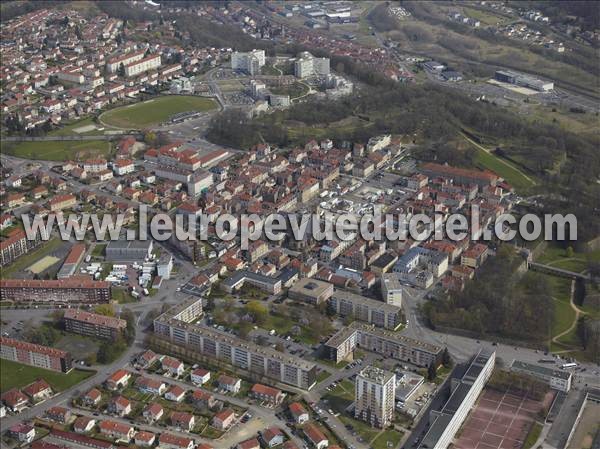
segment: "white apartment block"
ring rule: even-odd
[[[231,56],[231,66],[233,70],[242,70],[247,72],[251,75],[259,74],[260,68],[265,65],[265,50],[255,50],[248,52],[233,52]]]
[[[392,423],[394,416],[396,377],[394,373],[372,366],[365,368],[357,375],[355,383],[355,404],[354,417],[368,423],[373,427],[384,428]]]
[[[382,298],[385,303],[393,305],[401,308],[402,302],[402,287],[399,279],[397,275],[393,273],[384,273],[381,278],[381,290]]]
[[[135,76],[141,73],[155,69],[161,66],[161,59],[160,55],[153,55],[135,62],[129,64],[125,66],[125,76],[130,77]]]
[[[85,78],[83,74],[79,72],[58,72],[57,77],[59,80],[64,81],[70,83],[78,84],[82,84],[85,82]]]
[[[329,58],[317,58],[308,52],[301,52],[294,64],[294,72],[296,77],[301,78],[305,78],[315,76],[326,76],[330,74],[330,62]]]
[[[126,66],[140,60],[144,58],[145,51],[141,51],[133,52],[110,59],[106,64],[106,68],[109,73],[116,73],[121,65]]]

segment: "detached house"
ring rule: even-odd
[[[225,430],[230,427],[233,423],[235,416],[233,410],[229,409],[225,409],[217,413],[213,418],[212,422],[212,426],[220,430]]]
[[[158,420],[162,417],[164,413],[164,409],[160,404],[156,403],[149,403],[143,411],[143,416],[147,422],[151,423]]]
[[[167,392],[165,395],[165,399],[176,402],[180,402],[184,400],[185,394],[185,390],[179,386],[177,385],[173,385]]]
[[[250,395],[257,400],[267,402],[271,405],[277,405],[282,402],[285,396],[281,390],[271,387],[260,384],[254,384],[250,391]]]
[[[184,370],[184,363],[172,357],[166,356],[162,360],[162,368],[169,374],[177,377],[183,374]]]
[[[125,370],[121,369],[111,375],[106,381],[106,387],[110,390],[116,390],[125,387],[128,383],[131,377],[131,373]]]
[[[126,416],[131,413],[131,402],[126,398],[122,396],[118,396],[112,399],[108,406],[108,411],[120,417]]]
[[[187,431],[191,431],[194,427],[195,423],[195,419],[193,415],[189,413],[183,412],[173,412],[170,418],[171,424],[176,428],[181,429]]]

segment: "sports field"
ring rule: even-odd
[[[211,99],[197,96],[184,96],[175,95],[155,98],[141,103],[125,106],[108,111],[100,116],[100,121],[105,124],[111,126],[128,129],[136,129],[158,124],[167,120],[175,114],[183,112],[196,111],[202,112],[214,109],[217,107],[215,102]]]
[[[94,157],[108,157],[111,151],[111,142],[100,140],[89,140],[87,141],[44,141],[10,142],[3,142],[0,146],[0,150],[6,154],[27,159],[55,161],[63,161],[71,159],[77,159],[79,160]]]
[[[27,270],[34,274],[38,274],[42,272],[60,260],[59,258],[52,256],[46,256],[29,266]]]
[[[456,449],[512,449],[522,447],[531,427],[543,405],[541,401],[535,400],[516,391],[507,390],[503,393],[486,388],[482,394],[477,404],[472,410],[464,424],[460,435],[455,443]]]

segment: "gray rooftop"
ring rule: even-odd
[[[560,379],[567,380],[573,375],[570,372],[554,369],[547,367],[542,366],[516,360],[514,360],[511,366],[511,368],[530,372],[535,375],[537,375],[560,378]]]

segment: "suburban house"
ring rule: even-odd
[[[151,423],[158,420],[163,416],[164,412],[162,405],[155,403],[150,403],[144,408],[143,412],[143,416],[147,422]]]
[[[117,396],[111,400],[108,406],[108,411],[120,417],[126,416],[131,413],[131,402],[126,398],[122,396]]]
[[[235,418],[235,413],[230,409],[225,409],[217,413],[213,418],[212,422],[212,426],[220,430],[225,430],[230,427],[233,422]]]
[[[282,430],[277,427],[273,426],[268,428],[261,432],[261,437],[265,445],[266,445],[270,448],[277,446],[283,443],[285,438],[284,439],[284,434]]]
[[[39,379],[23,388],[21,392],[25,393],[33,403],[42,401],[46,399],[52,395],[52,390],[49,384],[43,379]]]
[[[303,424],[309,420],[310,418],[309,414],[303,406],[298,402],[294,402],[289,405],[289,409],[290,413],[296,424]]]
[[[177,377],[183,374],[184,370],[184,363],[172,357],[166,356],[162,360],[162,368],[168,373],[173,376]]]
[[[165,399],[176,402],[180,402],[184,400],[185,394],[185,390],[181,387],[177,385],[173,385],[167,392],[165,395]]]
[[[135,435],[134,441],[137,446],[146,447],[151,447],[154,443],[156,439],[156,437],[154,433],[146,431],[138,431]]]
[[[241,379],[232,377],[224,374],[218,377],[218,387],[224,390],[235,394],[239,392],[241,388]]]
[[[209,381],[210,379],[210,372],[207,370],[200,368],[196,368],[198,369],[193,370],[191,374],[191,382],[197,385],[202,385]]]
[[[176,428],[181,429],[187,431],[191,431],[194,427],[195,423],[195,419],[193,415],[189,413],[184,412],[180,412],[174,411],[171,415],[170,420],[172,425]]]
[[[144,377],[142,375],[136,379],[135,384],[138,389],[142,392],[148,393],[156,395],[161,395],[166,391],[167,387],[165,383],[159,380]]]
[[[128,383],[131,377],[131,373],[125,370],[121,369],[111,375],[106,381],[106,387],[110,390],[116,390],[125,387]]]
[[[79,416],[75,421],[73,425],[73,430],[77,433],[86,433],[92,430],[96,424],[96,420],[92,418],[85,416]]]
[[[271,405],[277,405],[282,402],[285,396],[281,390],[261,384],[254,384],[250,391],[250,395],[257,400],[267,402]]]
[[[159,439],[158,447],[162,449],[194,449],[194,442],[192,439],[178,436],[164,432],[160,434]]]
[[[312,423],[307,423],[303,429],[304,433],[311,443],[316,449],[323,449],[327,448],[329,444],[328,440],[325,435],[318,426]]]
[[[101,400],[102,395],[101,394],[100,390],[96,389],[97,388],[93,388],[87,392],[82,398],[82,403],[85,405],[90,406],[94,406],[98,405]]]
[[[123,424],[119,422],[109,420],[105,420],[100,422],[99,427],[101,434],[117,439],[129,442],[133,436],[135,432],[133,427],[129,425]]]

